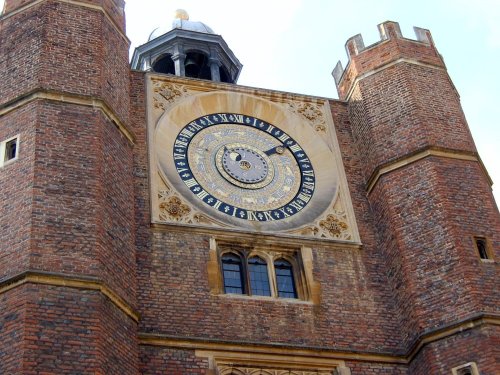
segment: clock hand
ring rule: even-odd
[[[268,156],[270,156],[274,154],[283,154],[284,150],[284,146],[280,145],[263,152]]]

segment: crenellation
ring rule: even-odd
[[[332,72],[332,75],[334,79],[337,86],[338,86],[341,79],[344,71],[341,61],[339,60],[336,65]]]
[[[384,41],[389,39],[402,38],[402,34],[399,23],[391,21],[387,21],[378,25],[377,25],[379,32],[381,41]]]
[[[357,34],[349,39],[346,43],[346,50],[349,57],[352,57],[357,55],[365,49],[365,47],[363,39],[361,34]]]
[[[365,67],[371,67],[373,70],[374,64],[382,65],[395,56],[403,58],[406,53],[410,59],[421,58],[423,54],[419,51],[410,55],[413,52],[407,48],[408,44],[418,43],[418,45],[426,47],[431,47],[434,52],[430,54],[438,55],[436,54],[430,31],[419,27],[414,27],[416,39],[405,38],[402,33],[399,22],[387,21],[378,25],[380,40],[366,47],[362,35],[358,34],[348,39],[345,46],[348,58],[348,63],[344,71],[339,60],[332,72],[337,88],[342,88],[342,81],[345,75],[344,73],[352,67],[356,70],[356,75],[361,75],[360,66],[364,71],[369,70]],[[386,49],[378,48],[385,44],[390,44],[384,48]],[[377,56],[378,53],[380,57],[374,59],[373,55]],[[347,85],[352,81],[347,79]],[[359,64],[356,63],[360,60]]]
[[[414,26],[416,27],[413,28],[417,39],[416,40],[423,43],[430,45],[434,45],[430,31],[427,29],[422,28]]]

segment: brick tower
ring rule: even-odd
[[[379,25],[381,41],[366,48],[360,35],[351,38],[346,45],[350,62],[344,72],[339,64],[334,71],[340,99],[348,103],[352,135],[361,160],[367,196],[378,224],[378,246],[384,253],[386,270],[398,311],[404,347],[409,355],[409,374],[447,374],[460,362],[476,362],[482,375],[499,372],[498,353],[499,330],[493,323],[499,306],[498,267],[493,260],[499,258],[493,254],[500,244],[500,219],[491,190],[491,182],[477,152],[461,108],[459,96],[448,75],[443,61],[435,47],[429,31],[415,27],[417,41],[404,38],[397,23],[387,22]],[[465,367],[454,374],[468,373]]]
[[[129,91],[128,40],[125,34],[124,4],[123,0],[50,1],[6,0],[0,26],[0,139],[11,140],[9,154],[0,171],[1,212],[0,303],[0,374],[50,373],[137,374],[136,313],[132,167],[133,137],[128,130],[129,114]]]

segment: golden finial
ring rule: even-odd
[[[187,12],[183,9],[178,9],[175,11],[175,15],[174,18],[177,19],[185,20],[189,20],[189,16]]]

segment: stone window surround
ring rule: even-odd
[[[472,375],[480,375],[478,368],[475,362],[469,362],[453,368],[452,369],[452,375],[460,375],[464,373],[461,371],[468,369]]]
[[[300,247],[287,247],[272,245],[257,245],[249,243],[245,241],[218,239],[212,237],[210,240],[210,249],[209,251],[210,259],[208,263],[208,277],[211,294],[246,299],[269,299],[289,302],[310,303],[319,304],[319,284],[313,279],[312,264],[312,249],[304,246]],[[271,296],[254,296],[245,294],[241,295],[237,294],[224,294],[224,287],[221,260],[221,255],[232,252],[241,255],[244,260],[256,255],[267,261],[271,292]],[[298,298],[289,298],[277,297],[276,279],[274,267],[274,261],[281,258],[291,263],[293,270],[294,280]]]
[[[20,138],[20,134],[18,134],[14,136],[6,139],[6,140],[0,142],[0,168],[4,167],[5,166],[18,160],[19,152]],[[17,141],[16,142],[16,154],[14,158],[7,160],[6,159],[6,145],[13,140]]]
[[[474,235],[472,239],[473,245],[476,253],[481,262],[494,262],[493,251],[491,241],[488,237],[480,235]],[[481,258],[479,250],[477,244],[477,240],[482,240],[485,242],[486,248],[486,253],[488,258]]]
[[[244,289],[247,292],[239,295],[246,296],[253,296],[251,288],[249,285],[250,271],[248,263],[251,258],[257,257],[263,260],[266,264],[269,285],[271,296],[266,297],[283,298],[278,296],[276,272],[275,267],[275,261],[279,259],[283,259],[290,263],[292,267],[294,287],[296,288],[297,299],[304,299],[304,294],[298,282],[301,277],[301,268],[297,259],[297,254],[294,252],[276,252],[272,250],[267,250],[256,248],[250,248],[238,246],[226,245],[222,245],[219,254],[219,258],[221,258],[227,254],[235,254],[243,263],[243,276],[244,284],[247,284]],[[259,296],[263,298],[267,296]]]

